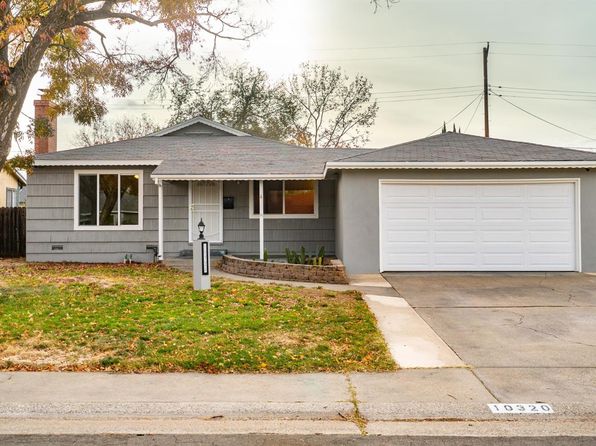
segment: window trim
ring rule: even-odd
[[[314,183],[314,214],[263,214],[264,219],[319,219],[319,180],[312,180]],[[260,214],[254,212],[254,183],[258,184],[258,180],[249,180],[249,219],[259,219]],[[285,185],[286,181],[300,181],[291,179],[287,180],[278,180],[283,182],[282,190],[283,202],[282,204],[283,208],[283,212],[285,212]],[[262,180],[265,181],[273,181],[271,180]]]
[[[18,189],[14,188],[8,187],[5,190],[5,195],[6,207],[12,208],[14,207],[18,207],[19,205],[19,198]],[[12,195],[10,203],[9,202],[9,193]]]
[[[74,170],[74,213],[73,218],[74,226],[74,230],[91,231],[120,231],[143,230],[144,193],[143,190],[144,179],[142,170]],[[118,175],[118,190],[120,187],[120,175],[138,175],[138,216],[139,224],[135,225],[114,225],[110,226],[90,225],[79,225],[79,179],[81,175],[94,175],[98,176],[104,174]],[[97,206],[99,206],[99,181],[97,181],[97,194],[98,192]],[[118,198],[118,207],[120,202],[120,198]]]

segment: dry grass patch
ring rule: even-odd
[[[128,372],[149,371],[180,371],[193,370],[219,373],[248,372],[381,371],[395,368],[386,346],[365,303],[358,293],[214,280],[211,291],[193,292],[190,274],[156,265],[131,265],[31,264],[0,262],[0,276],[4,282],[0,285],[0,368],[12,370],[111,370]]]

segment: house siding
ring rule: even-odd
[[[7,203],[6,202],[6,192],[8,188],[12,189],[19,190],[19,184],[17,180],[10,174],[6,170],[0,169],[0,207],[5,207]]]
[[[153,251],[147,250],[146,245],[157,245],[157,188],[150,177],[152,168],[143,168],[143,186],[144,206],[142,230],[74,230],[74,168],[41,167],[36,169],[30,177],[27,201],[27,261],[47,261],[102,262],[122,262],[126,254],[132,254],[134,261],[149,262],[153,261]],[[180,250],[188,248],[187,183],[165,183],[164,188],[164,254],[169,257],[177,255]],[[52,251],[52,245],[63,245],[63,251]],[[118,169],[107,169],[103,167],[99,170],[113,170],[117,173]],[[94,170],[92,167],[78,170]],[[135,169],[127,166],[126,170]]]
[[[158,229],[157,187],[151,178],[152,168],[135,168],[127,165],[126,170],[143,169],[143,230],[74,230],[74,167],[38,167],[30,177],[27,205],[27,260],[35,262],[53,261],[58,262],[122,262],[126,254],[132,254],[134,261],[153,262],[153,252],[146,249],[147,245],[157,245]],[[322,181],[319,186],[319,219],[265,219],[265,247],[271,255],[281,255],[286,247],[298,250],[302,245],[310,252],[324,245],[327,253],[335,253],[335,181]],[[259,245],[258,219],[249,219],[249,197],[248,182],[225,181],[224,186],[224,196],[233,196],[235,200],[235,209],[224,210],[224,245],[213,245],[214,249],[223,248],[236,255],[258,255]],[[188,207],[188,183],[184,181],[164,182],[164,254],[166,258],[177,257],[181,251],[190,249]],[[103,168],[87,168],[78,170],[120,170]],[[52,250],[52,245],[62,245],[63,250]]]
[[[378,273],[380,269],[379,234],[379,179],[461,180],[472,180],[501,179],[506,180],[533,179],[580,178],[581,247],[582,270],[588,272],[596,271],[596,231],[593,223],[596,219],[596,171],[581,169],[565,169],[451,170],[446,171],[432,170],[344,170],[338,183],[337,202],[337,220],[341,225],[337,232],[337,240],[338,252],[346,267],[349,274],[366,273]]]
[[[264,219],[265,247],[270,255],[284,255],[286,248],[297,250],[303,245],[307,252],[313,252],[324,245],[326,253],[335,254],[335,195],[336,189],[334,180],[319,181],[319,219]],[[224,197],[234,197],[234,209],[224,209],[224,245],[217,245],[236,255],[251,255],[259,252],[259,219],[249,219],[249,181],[225,181],[223,193]]]

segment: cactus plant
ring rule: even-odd
[[[304,246],[301,246],[299,253],[288,248],[285,249],[286,259],[287,263],[292,264],[298,264],[319,266],[323,265],[325,254],[325,248],[321,247],[317,254],[316,252],[312,255],[307,255]]]

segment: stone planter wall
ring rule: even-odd
[[[331,260],[330,264],[320,266],[291,264],[276,262],[266,262],[258,260],[254,260],[244,259],[228,255],[224,255],[221,262],[220,270],[230,273],[245,276],[276,280],[345,284],[349,283],[347,277],[343,263],[339,260]]]

